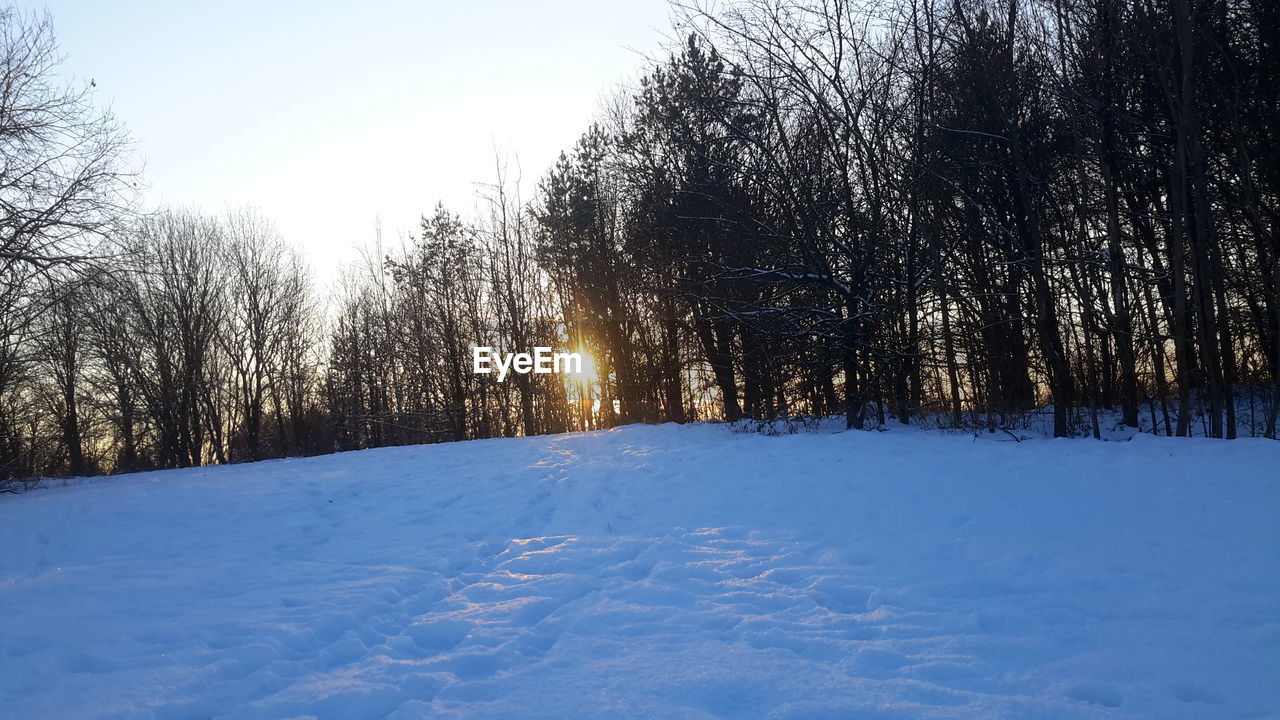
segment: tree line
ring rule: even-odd
[[[4,13],[0,151],[6,160],[0,190],[0,478],[179,466],[400,444],[603,428],[625,423],[843,414],[852,429],[893,422],[997,429],[1043,411],[1055,436],[1094,434],[1114,422],[1166,435],[1276,436],[1280,341],[1280,144],[1280,10],[1271,2],[1232,0],[886,0],[877,2],[740,0],[673,4],[678,42],[614,97],[525,199],[501,162],[471,217],[437,206],[408,237],[370,246],[324,312],[303,263],[265,219],[246,209],[215,219],[184,211],[137,212],[130,201],[126,135],[113,118],[93,111],[90,88],[66,89],[48,79],[57,60],[47,20]],[[542,344],[584,353],[594,368],[582,377],[515,375],[505,382],[469,372],[473,344],[523,351]]]

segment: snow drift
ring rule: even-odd
[[[0,498],[0,709],[10,718],[858,718],[1247,718],[1280,714],[1280,443],[1135,437],[1129,442],[1034,440],[1020,443],[902,430],[763,437],[702,425],[623,428],[608,432],[385,449],[314,458],[133,475]]]

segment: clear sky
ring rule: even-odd
[[[440,200],[461,213],[473,209],[476,183],[493,180],[494,146],[518,153],[527,189],[585,129],[607,91],[638,73],[646,55],[656,55],[669,32],[666,0],[553,0],[314,2],[104,2],[57,0],[49,3],[21,3],[26,10],[50,10],[69,74],[96,81],[98,98],[129,126],[145,162],[150,203],[191,206],[218,213],[229,205],[253,204],[275,220],[289,241],[304,250],[321,281],[332,281],[338,262],[354,257],[353,247],[371,240],[378,217],[389,240],[416,227],[417,218]]]

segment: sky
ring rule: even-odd
[[[608,93],[637,74],[670,34],[667,0],[571,0],[444,2],[98,2],[66,0],[22,5],[23,9],[50,11],[69,77],[95,81],[97,98],[128,126],[143,164],[147,204],[192,207],[215,213],[250,204],[274,220],[288,241],[303,250],[322,285],[335,281],[339,264],[357,258],[356,247],[371,242],[379,222],[390,242],[415,228],[419,217],[439,201],[464,214],[475,208],[477,184],[494,181],[495,150],[518,158],[527,199],[538,178],[590,123]]]

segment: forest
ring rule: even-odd
[[[1169,436],[1277,437],[1280,356],[1280,6],[1268,0],[675,0],[670,44],[584,123],[580,139],[524,195],[513,162],[498,157],[475,213],[434,205],[409,238],[371,241],[331,298],[320,292],[300,250],[308,238],[283,238],[270,219],[250,208],[213,215],[185,208],[142,208],[134,143],[123,121],[100,109],[93,86],[62,80],[53,18],[5,9],[0,20],[0,490],[38,477],[94,475],[318,454],[374,447],[609,428],[624,424],[842,416],[853,430],[903,423],[967,431],[1002,429],[1042,412],[1056,437],[1100,435],[1108,422]],[[520,352],[545,344],[592,359],[581,376],[472,374],[473,346]]]

